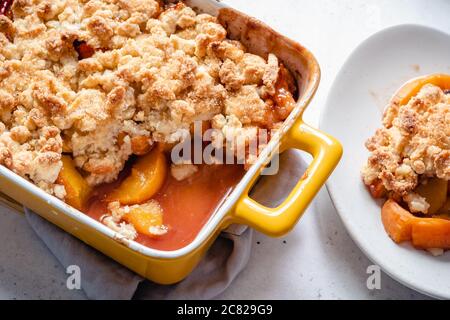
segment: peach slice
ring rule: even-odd
[[[422,184],[417,187],[415,191],[420,195],[425,198],[430,205],[430,207],[427,214],[432,215],[436,214],[439,210],[445,203],[447,199],[447,192],[448,184],[446,180],[436,178],[432,178],[428,180],[427,184]]]
[[[131,139],[131,144],[132,150],[134,154],[140,156],[148,154],[151,151],[152,147],[151,143],[149,138],[145,136],[136,136]]]
[[[166,233],[166,229],[163,225],[163,212],[159,204],[155,201],[149,201],[148,203],[134,207],[130,207],[130,212],[126,214],[123,218],[126,222],[131,223],[139,233],[152,237],[158,236]]]
[[[411,241],[415,247],[425,249],[437,248],[442,249],[450,249],[450,220],[437,218],[422,218],[416,217],[406,210],[393,200],[389,199],[384,205],[382,209],[382,218],[383,224],[388,234],[397,244],[406,241]]]
[[[423,218],[415,221],[412,226],[412,242],[415,247],[426,249],[433,248],[446,249],[450,249],[450,220],[434,218]]]
[[[388,234],[396,243],[400,243],[406,241],[410,241],[412,238],[412,224],[417,218],[408,211],[401,207],[398,203],[389,198],[383,206],[381,211],[382,219],[383,224],[385,229]]]
[[[381,180],[377,180],[374,182],[369,186],[369,190],[373,198],[374,197],[376,199],[380,199],[385,197],[387,193],[387,191],[382,181]]]
[[[119,187],[112,192],[108,197],[108,201],[118,201],[122,204],[127,205],[139,204],[148,200],[156,194],[163,185],[168,171],[166,159],[164,153],[158,148],[154,148],[151,152],[144,156],[138,158],[138,159],[131,169],[131,174],[121,183]]]
[[[88,200],[91,193],[91,188],[83,177],[76,168],[74,163],[71,157],[67,156],[62,156],[63,166],[58,177],[57,182],[58,184],[62,184],[65,188],[66,192],[65,202],[75,208],[79,210],[83,210]]]
[[[398,103],[400,105],[406,105],[421,89],[424,85],[428,84],[432,84],[437,86],[444,90],[450,89],[450,75],[446,74],[433,74],[416,78],[409,81],[398,90],[393,97],[392,102]]]

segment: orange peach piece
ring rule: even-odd
[[[164,153],[159,150],[159,148],[154,148],[151,152],[146,155],[139,158],[133,166],[131,170],[131,174],[108,196],[108,200],[113,201],[118,201],[122,204],[127,205],[140,204],[152,198],[159,190],[163,185],[168,171],[166,159]]]
[[[412,242],[415,247],[425,249],[435,248],[444,249],[450,249],[450,221],[445,219],[431,218],[416,219],[412,225]]]
[[[134,154],[140,156],[144,155],[150,152],[152,148],[149,137],[143,136],[136,136],[131,139],[131,147]]]
[[[420,195],[425,198],[430,205],[427,214],[431,215],[436,214],[439,210],[445,203],[447,199],[447,190],[448,184],[446,180],[435,178],[430,178],[426,184],[422,184],[417,187],[415,191]]]
[[[151,202],[147,205],[143,205],[136,208],[132,208],[129,213],[126,214],[123,219],[129,223],[131,223],[139,233],[152,237],[158,236],[158,231],[163,230],[163,214],[162,210],[156,202]]]
[[[412,225],[417,218],[408,211],[401,207],[398,203],[391,199],[390,199],[383,205],[381,214],[384,227],[389,236],[397,243],[411,240],[412,236]]]
[[[428,84],[432,84],[437,86],[444,90],[450,89],[450,75],[446,74],[433,74],[416,78],[409,81],[398,90],[393,97],[392,102],[398,103],[400,105],[406,105],[421,89],[424,85]]]
[[[73,161],[69,156],[62,156],[63,166],[58,177],[57,182],[65,187],[66,193],[65,202],[75,208],[79,210],[83,210],[88,200],[91,193],[91,188],[81,174],[77,170]]]
[[[369,189],[372,196],[377,199],[381,199],[381,198],[385,197],[387,191],[382,181],[381,180],[377,180],[369,186]]]

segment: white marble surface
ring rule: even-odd
[[[425,297],[382,275],[381,290],[369,291],[366,286],[366,269],[371,263],[354,244],[347,234],[333,206],[325,189],[323,189],[308,210],[299,224],[290,235],[282,239],[271,239],[259,234],[255,236],[253,253],[247,268],[220,298],[231,299],[420,299]],[[266,22],[282,33],[300,42],[315,54],[322,68],[322,80],[318,93],[304,116],[309,123],[316,125],[329,88],[340,66],[355,46],[371,34],[388,26],[406,23],[416,23],[450,31],[450,1],[445,0],[286,0],[225,0],[225,2]],[[0,206],[0,299],[81,299],[86,298],[81,291],[69,291],[65,286],[66,274],[57,261],[35,235],[22,217]]]

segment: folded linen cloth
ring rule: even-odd
[[[246,266],[250,256],[252,243],[252,230],[244,226],[232,226],[218,238],[196,269],[184,280],[178,284],[167,286],[159,285],[144,279],[45,220],[25,207],[26,218],[32,228],[58,260],[65,269],[71,265],[79,265],[81,272],[81,286],[89,299],[211,299],[217,296],[225,290]],[[282,201],[305,171],[306,165],[298,151],[289,150],[280,157],[280,169],[278,175],[262,177],[251,194],[254,199],[268,206],[276,206]]]

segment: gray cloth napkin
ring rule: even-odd
[[[26,219],[38,236],[55,256],[65,269],[71,265],[79,265],[81,272],[81,286],[89,299],[212,299],[224,291],[247,265],[250,256],[252,243],[252,230],[244,226],[232,226],[218,238],[196,269],[184,280],[178,284],[167,286],[159,285],[146,280],[60,229],[25,207]],[[262,177],[253,190],[252,197],[265,205],[275,207],[284,199],[304,172],[306,165],[299,153],[293,150],[289,150],[280,156],[280,169],[278,175]]]

